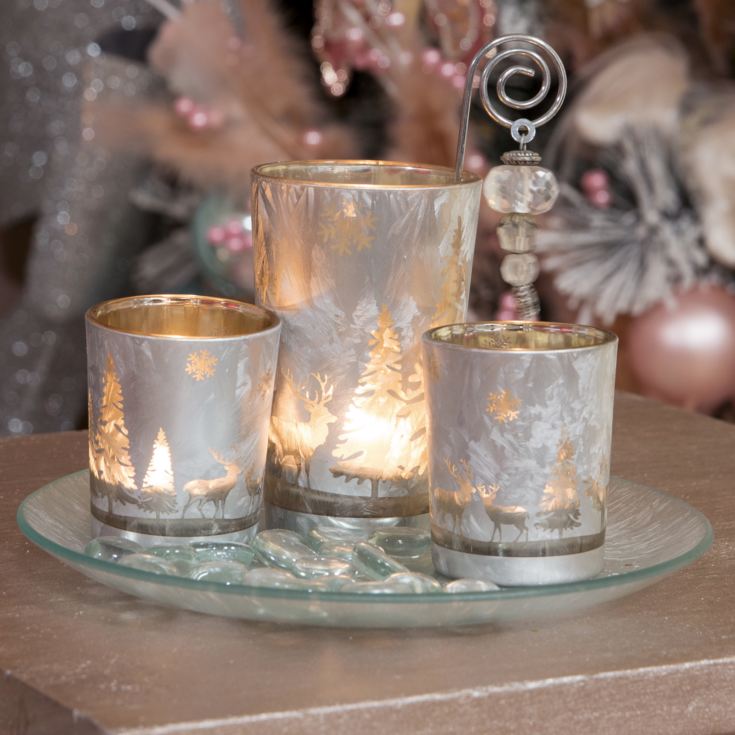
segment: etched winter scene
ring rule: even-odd
[[[276,369],[277,333],[257,335],[257,339],[213,341],[204,349],[198,341],[157,339],[106,332],[92,326],[89,330],[89,458],[93,516],[111,527],[159,535],[204,535],[242,530],[256,523],[262,500],[267,437],[273,383]]]
[[[417,515],[428,512],[426,428],[423,377],[419,339],[432,324],[462,321],[466,312],[477,206],[475,186],[439,187],[416,190],[402,186],[365,188],[311,185],[267,180],[256,183],[254,198],[255,225],[256,289],[262,304],[280,315],[283,325],[268,457],[267,496],[273,504],[296,512],[361,517]]]
[[[453,349],[427,340],[424,347],[440,367],[428,390],[433,456],[431,471],[432,527],[435,542],[454,550],[497,555],[533,556],[596,549],[604,543],[606,490],[608,481],[616,346],[614,342],[588,349],[513,352]],[[470,400],[470,396],[486,396],[486,401]]]

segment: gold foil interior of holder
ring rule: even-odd
[[[430,330],[426,338],[433,342],[459,346],[468,349],[491,351],[512,351],[543,352],[588,348],[600,346],[614,341],[618,338],[612,333],[592,327],[574,324],[534,322],[487,322],[487,323],[447,325]]]
[[[218,338],[237,337],[257,333],[276,326],[279,320],[275,315],[259,307],[234,300],[200,296],[163,295],[159,296],[137,296],[104,302],[90,309],[87,315],[90,320],[100,326],[125,333],[174,338]]]
[[[313,186],[338,186],[342,188],[364,188],[373,186],[377,188],[434,188],[465,185],[479,180],[478,176],[464,171],[461,181],[457,181],[453,170],[442,166],[418,165],[384,161],[297,161],[293,162],[263,164],[253,169],[254,175],[261,178],[303,183]]]

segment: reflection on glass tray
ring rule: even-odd
[[[92,537],[87,470],[60,478],[31,494],[18,509],[19,527],[29,539],[66,564],[101,583],[136,596],[167,605],[217,615],[248,619],[313,625],[355,627],[395,627],[448,626],[530,620],[535,622],[620,598],[653,583],[700,557],[712,543],[712,530],[706,518],[688,504],[665,493],[618,478],[611,478],[604,571],[597,577],[577,583],[449,594],[444,592],[378,595],[243,586],[152,573],[89,557],[82,552]]]

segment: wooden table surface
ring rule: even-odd
[[[23,538],[15,524],[15,509],[26,494],[52,479],[85,466],[86,446],[83,432],[0,440],[0,670],[0,734],[117,733],[131,735],[278,733],[547,733],[735,733],[735,427],[621,394],[617,402],[613,472],[667,490],[702,510],[714,525],[716,541],[712,550],[695,564],[638,593],[571,618],[542,625],[488,626],[448,630],[381,631],[304,628],[223,619],[155,606],[98,585],[51,558]]]

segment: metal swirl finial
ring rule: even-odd
[[[561,58],[549,44],[541,39],[521,34],[513,34],[500,37],[485,45],[474,57],[467,71],[463,100],[457,150],[455,172],[457,180],[461,179],[466,148],[474,76],[479,64],[488,54],[502,46],[513,44],[512,48],[500,51],[488,60],[481,73],[480,84],[481,101],[486,112],[496,122],[511,129],[512,138],[523,147],[534,138],[537,127],[549,121],[561,107],[567,90],[567,77]],[[509,109],[530,110],[545,100],[550,90],[552,75],[548,62],[539,51],[543,52],[552,64],[558,80],[556,95],[551,105],[545,112],[534,119],[519,118],[513,121],[499,110],[489,93],[490,78],[500,63],[512,57],[520,57],[530,60],[541,73],[541,86],[537,93],[529,100],[517,100],[507,93],[507,83],[516,74],[534,78],[537,72],[532,67],[518,64],[509,67],[499,75],[496,84],[497,98]]]

